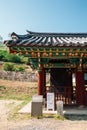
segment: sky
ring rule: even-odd
[[[56,32],[54,33],[63,32],[87,32],[87,0],[0,0],[0,35],[2,36],[3,40],[6,40],[10,38],[9,33],[10,35],[13,31],[14,32],[21,35],[27,33],[26,30],[27,30],[35,32]]]

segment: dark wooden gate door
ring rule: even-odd
[[[55,94],[55,101],[60,100],[62,100],[65,106],[66,105],[76,104],[75,97],[75,91],[73,90],[72,83],[72,73],[69,73],[68,69],[66,68],[53,68],[52,70],[51,68],[50,77],[50,83],[51,81],[50,85],[53,87],[51,87]]]
[[[55,102],[59,100],[62,100],[65,106],[66,105],[75,105],[76,104],[76,100],[75,96],[76,98],[75,91],[76,90],[72,90],[72,87],[67,87],[63,86],[63,87],[59,87],[60,90],[60,88],[64,91],[59,90],[61,91],[59,92],[55,92]],[[58,87],[57,86],[57,88],[58,88]]]

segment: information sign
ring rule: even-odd
[[[54,93],[47,93],[47,110],[53,110],[54,112]]]

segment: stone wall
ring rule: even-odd
[[[16,81],[20,81],[33,82],[37,81],[37,74],[33,72],[28,72],[30,73],[26,72],[16,72],[12,71],[14,72],[8,71],[0,71],[0,79],[4,79]]]

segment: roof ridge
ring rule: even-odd
[[[37,32],[26,30],[29,34],[47,34],[58,35],[62,35],[60,34],[65,35],[67,34],[68,35],[76,35],[81,34],[82,35],[86,34],[87,36],[87,32]]]

